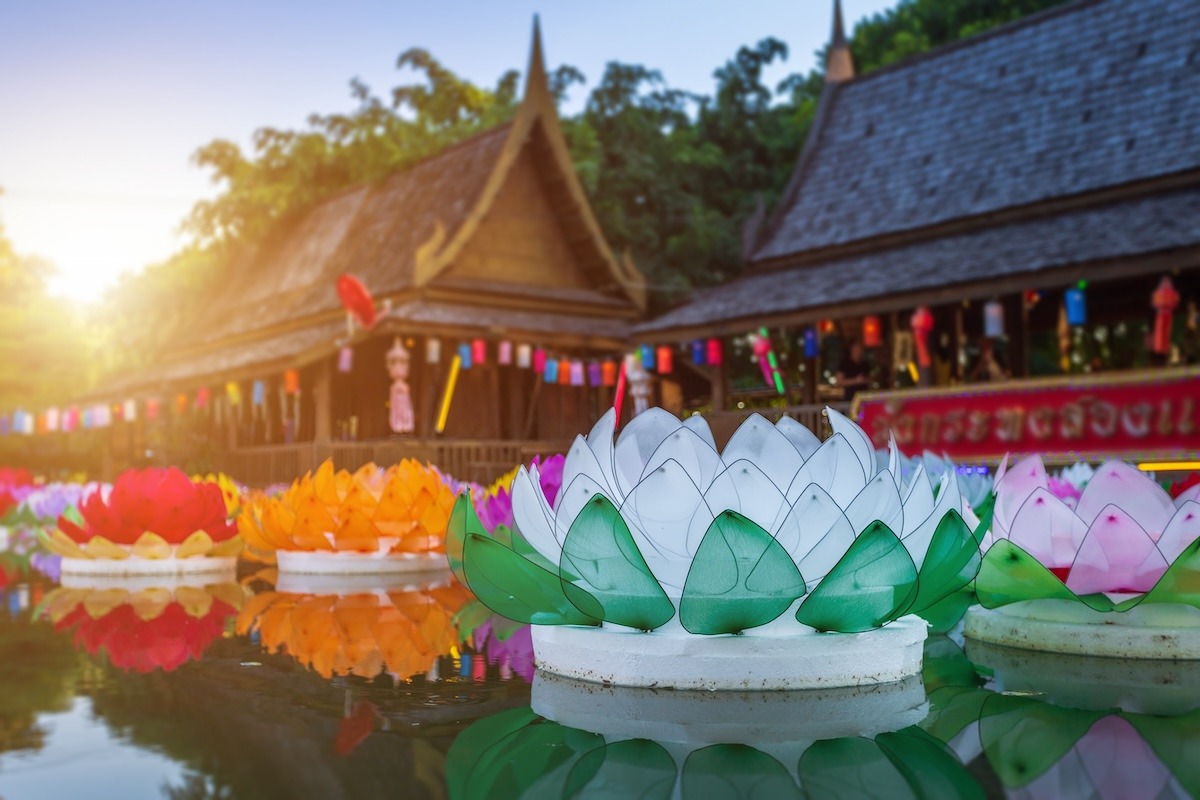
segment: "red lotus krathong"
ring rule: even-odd
[[[79,508],[82,525],[64,515],[58,519],[58,529],[42,539],[46,546],[66,559],[76,561],[131,561],[121,570],[132,569],[138,563],[199,559],[204,557],[225,558],[236,556],[242,545],[236,526],[227,521],[227,511],[220,487],[214,483],[195,483],[177,468],[152,468],[141,470],[130,470],[120,475],[107,495],[93,493]]]

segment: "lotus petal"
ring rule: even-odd
[[[244,542],[239,538],[232,538],[214,545],[208,555],[212,557],[234,557],[240,554],[244,547]]]
[[[688,427],[680,427],[670,434],[660,445],[648,461],[642,475],[639,479],[639,484],[650,474],[668,461],[674,461],[687,473],[692,483],[702,489],[710,485],[715,477],[725,468],[721,458],[716,449]]]
[[[826,491],[815,483],[809,485],[796,500],[783,527],[787,532],[796,529],[796,537],[777,537],[799,567],[810,589],[818,584],[834,567],[854,542],[856,532],[843,511]]]
[[[861,465],[866,479],[873,477],[877,470],[872,442],[860,426],[833,408],[826,408],[826,414],[833,433],[843,435],[851,446]]]
[[[649,460],[662,442],[673,432],[681,426],[680,420],[665,410],[655,407],[635,416],[621,432],[614,447],[614,471],[616,476],[617,490],[622,498],[638,483]]]
[[[784,415],[776,422],[775,426],[793,445],[803,460],[809,459],[821,445],[821,440],[810,429],[791,417]]]
[[[1034,455],[1016,462],[1004,475],[1001,481],[998,475],[996,486],[997,496],[993,518],[993,529],[996,536],[1007,538],[1012,527],[1012,522],[1020,508],[1035,489],[1048,487],[1048,477],[1040,455]]]
[[[207,615],[214,603],[214,597],[205,588],[185,585],[175,588],[175,599],[180,605],[188,616],[199,619]]]
[[[712,744],[690,753],[683,764],[677,795],[669,783],[664,785],[659,793],[643,792],[636,795],[632,793],[617,796],[647,798],[653,797],[716,798],[770,798],[774,800],[799,800],[802,796],[788,769],[773,756],[747,745],[735,744]]]
[[[464,567],[472,592],[489,607],[512,620],[536,624],[595,624],[596,619],[583,613],[566,598],[558,575],[553,574],[488,537],[468,533],[464,546]]]
[[[846,515],[854,529],[858,531],[864,530],[873,522],[881,522],[893,531],[902,531],[904,527],[904,508],[895,482],[887,472],[880,472],[873,477],[846,509]]]
[[[615,464],[614,441],[616,426],[615,410],[610,408],[595,424],[587,436],[587,443],[606,478],[606,483],[614,493],[620,491],[615,473]]]
[[[568,485],[564,485],[560,491],[554,514],[554,534],[560,548],[576,517],[588,504],[595,495],[605,496],[602,486],[586,475],[579,475]],[[557,563],[556,557],[553,561]]]
[[[87,553],[89,558],[122,560],[128,558],[130,554],[127,549],[115,544],[103,536],[93,536],[88,542],[86,546]]]
[[[736,430],[721,454],[722,461],[728,467],[744,460],[756,466],[776,487],[787,487],[803,463],[803,458],[797,449],[783,433],[759,414],[751,414]]]
[[[1097,721],[1077,743],[1076,749],[1092,786],[1100,790],[1100,796],[1106,798],[1162,797],[1172,774],[1155,754],[1151,747],[1128,721],[1117,715],[1111,715]]]
[[[942,476],[940,488],[933,512],[909,535],[901,540],[919,570],[923,565],[928,551],[938,526],[947,513],[952,510],[958,512],[962,507],[961,495],[958,488],[957,475],[953,470],[947,470]]]
[[[699,490],[685,470],[674,461],[668,461],[649,475],[630,492],[620,510],[621,514],[628,522],[637,547],[669,596],[676,598],[681,596],[692,557],[713,520],[714,516]]]
[[[825,490],[841,508],[845,508],[865,487],[867,479],[860,461],[844,436],[836,433],[829,437],[795,475],[785,495],[790,503],[794,503],[800,492],[805,490],[809,484],[815,483]]]
[[[99,589],[88,591],[83,600],[83,605],[86,612],[91,619],[99,619],[105,617],[115,609],[129,602],[129,591],[119,588],[111,588],[109,589]]]
[[[1115,592],[1145,592],[1150,590],[1167,569],[1168,564],[1152,539],[1133,517],[1117,506],[1110,504],[1101,510],[1088,530],[1065,582],[1068,588],[1079,595]]]
[[[149,588],[133,593],[129,600],[131,606],[136,616],[143,621],[149,621],[160,617],[173,600],[172,594],[168,589],[160,588]]]
[[[1168,524],[1175,512],[1175,505],[1170,496],[1145,473],[1124,462],[1114,460],[1102,464],[1088,483],[1076,507],[1076,513],[1089,527],[1109,505],[1116,505],[1135,520],[1143,530],[1149,533],[1152,539],[1157,540]]]
[[[196,531],[185,539],[176,549],[175,554],[176,558],[186,558],[196,556],[204,556],[209,554],[212,550],[214,546],[212,538],[204,531]]]
[[[743,459],[732,463],[716,477],[704,493],[704,500],[715,515],[730,509],[749,518],[766,530],[774,532],[782,522],[788,510],[788,504],[779,484],[769,476],[753,461]]]
[[[1186,489],[1173,499],[1177,509],[1185,503],[1191,501],[1196,502],[1200,502],[1200,483]]]
[[[698,436],[714,450],[718,450],[715,440],[708,422],[701,414],[693,414],[687,418],[682,423],[684,427],[690,430]]]
[[[537,481],[531,477],[523,465],[513,482],[512,498],[514,523],[515,528],[534,549],[552,563],[558,563],[561,552],[561,544],[555,534],[552,517],[546,514],[545,501]]]
[[[906,487],[906,492],[903,500],[905,525],[902,534],[902,538],[909,535],[934,512],[936,503],[933,489],[923,464],[918,463],[914,472]]]
[[[1017,512],[1009,536],[1011,541],[1036,558],[1045,566],[1052,569],[1069,568],[1074,560],[1087,532],[1087,525],[1061,500],[1045,488],[1037,488]]]
[[[602,468],[588,442],[581,436],[577,436],[569,449],[563,467],[563,472],[560,486],[569,486],[579,474],[587,475],[597,484],[605,488],[606,493],[615,493],[616,487],[609,484],[611,469],[607,472]]]
[[[46,541],[47,545],[52,551],[61,556],[71,558],[92,558],[89,554],[73,540],[65,534],[58,530],[53,530]]]
[[[903,484],[902,477],[902,455],[899,450],[895,439],[894,434],[889,434],[889,439],[887,453],[887,465],[886,470],[892,477],[898,488],[902,494],[907,494],[906,488]]]
[[[1157,543],[1158,548],[1168,562],[1174,562],[1184,550],[1200,537],[1200,503],[1193,501],[1185,501],[1178,509]]]
[[[171,546],[160,536],[151,532],[144,532],[131,547],[131,554],[141,558],[158,560],[169,558],[172,551]]]

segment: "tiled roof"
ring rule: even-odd
[[[1034,275],[1059,268],[1200,246],[1200,189],[1191,189],[1140,199],[1115,202],[1103,207],[1059,213],[855,256],[848,256],[784,270],[755,273],[700,295],[695,300],[635,329],[644,334],[709,326],[719,322],[742,321],[747,330],[763,317],[819,310],[870,297],[879,311],[909,307],[913,293],[971,285],[1011,276]]]
[[[772,260],[1012,208],[1200,168],[1200,3],[1195,0],[1082,0],[827,89],[823,110],[782,205],[763,235],[750,261]]]

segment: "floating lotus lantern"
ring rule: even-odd
[[[957,618],[966,606],[965,588],[976,572],[980,557],[974,536],[961,516],[963,503],[953,471],[947,473],[936,496],[923,470],[902,484],[897,467],[878,468],[869,438],[851,420],[829,409],[832,436],[824,442],[789,417],[773,425],[759,415],[750,416],[720,453],[703,418],[691,417],[685,422],[658,408],[636,416],[613,444],[615,414],[608,412],[585,439],[578,436],[563,464],[562,488],[552,506],[541,487],[538,468],[520,469],[513,486],[514,527],[505,537],[488,534],[465,496],[455,506],[447,542],[447,559],[483,603],[509,619],[532,623],[539,668],[570,676],[622,685],[691,688],[795,688],[894,681],[919,670],[927,623],[916,614]]]
[[[244,591],[235,581],[206,585],[188,585],[148,586],[143,583],[95,585],[89,587],[63,586],[48,593],[41,607],[43,613],[59,631],[72,631],[77,646],[95,656],[104,653],[113,665],[121,669],[142,673],[159,670],[170,671],[193,659],[198,659],[225,630],[225,623],[236,614],[244,599]]]
[[[245,605],[236,623],[239,635],[257,631],[264,649],[272,653],[284,651],[300,663],[326,678],[349,675],[370,679],[386,673],[399,682],[430,671],[437,659],[452,652],[460,640],[453,618],[470,601],[469,594],[444,571],[427,581],[375,583],[373,587],[358,584],[330,585],[326,576],[280,576],[279,590],[259,593]]]
[[[122,472],[107,495],[96,491],[85,499],[75,520],[69,512],[59,517],[57,530],[40,536],[46,548],[63,557],[62,574],[74,573],[119,575],[174,574],[223,571],[233,567],[242,544],[235,527],[227,521],[226,508],[220,488],[210,483],[195,484],[179,469],[150,469]]]
[[[976,585],[981,608],[968,613],[966,635],[997,643],[1063,652],[1161,659],[1200,658],[1200,552],[1200,485],[1183,491],[1174,499],[1148,476],[1125,462],[1109,461],[1097,468],[1077,499],[1056,497],[1040,457],[1034,456],[1017,463],[999,478],[991,530],[983,542],[986,551]]]
[[[339,574],[406,572],[445,568],[444,543],[446,527],[455,497],[454,484],[435,469],[407,459],[385,471],[371,464],[353,473],[335,470],[328,460],[315,472],[296,481],[278,497],[258,497],[243,508],[237,524],[248,544],[248,557],[268,563],[278,562],[280,571]]]

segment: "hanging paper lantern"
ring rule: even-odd
[[[784,395],[786,391],[782,374],[776,354],[773,348],[767,328],[762,327],[756,335],[752,335],[752,346],[765,380],[768,386],[773,386],[780,395]]]
[[[472,365],[472,358],[473,354],[471,345],[467,343],[461,343],[458,348],[459,359],[460,359],[462,369],[470,369]]]
[[[984,337],[995,339],[1005,337],[1005,311],[1002,303],[997,300],[991,300],[984,305]]]
[[[1041,299],[1041,294],[1036,290],[1026,290],[1023,295],[1023,301],[1027,309],[1032,309]]]
[[[513,352],[513,345],[511,341],[504,340],[500,342],[497,349],[497,360],[500,365],[508,366],[512,364]]]
[[[571,382],[572,363],[567,359],[563,358],[559,359],[558,372],[558,383],[561,385],[569,385]]]
[[[547,364],[548,359],[545,350],[538,348],[532,353],[532,366],[536,374],[544,374]]]
[[[1180,301],[1180,295],[1174,287],[1170,277],[1165,275],[1161,280],[1159,285],[1152,295],[1152,305],[1156,311],[1155,323],[1152,341],[1152,352],[1163,355],[1170,354],[1173,314]]]
[[[1065,296],[1065,302],[1067,321],[1070,326],[1081,326],[1086,324],[1087,315],[1086,312],[1086,303],[1084,290],[1081,287],[1077,286],[1066,291]]]
[[[175,410],[177,415],[183,415],[186,413],[188,406],[188,397],[186,393],[178,393],[175,399]]]
[[[532,365],[532,349],[530,345],[526,344],[519,344],[516,349],[516,357],[517,367],[523,369],[529,369]]]
[[[827,319],[821,321],[819,324],[819,329],[820,333],[828,335],[834,333],[835,329],[835,321]]]
[[[156,420],[159,415],[159,402],[157,398],[150,398],[145,401],[145,412],[147,420]]]
[[[97,427],[107,427],[111,425],[112,419],[111,410],[107,404],[102,404],[97,406],[94,415],[94,422]],[[28,432],[32,434],[32,418],[30,418],[27,424]]]
[[[640,350],[643,369],[652,370],[656,368],[656,355],[654,349],[651,345],[647,344],[641,346]]]
[[[578,360],[571,362],[570,371],[570,385],[578,387],[585,385],[585,374],[583,361]]]
[[[816,328],[810,326],[804,330],[803,337],[805,358],[816,358],[819,354],[819,337]]]
[[[559,374],[559,361],[556,359],[547,359],[543,351],[538,351],[542,353],[543,362],[541,371],[545,383],[558,383]],[[535,371],[536,369],[537,355],[535,352]]]
[[[657,371],[661,374],[670,374],[673,369],[673,355],[672,348],[667,345],[661,345],[657,348],[656,357],[656,363]]]
[[[911,318],[911,324],[917,351],[917,360],[920,367],[928,368],[933,365],[928,346],[928,338],[934,326],[934,318],[931,310],[926,306],[921,306],[916,309]]]
[[[339,351],[337,365],[338,373],[348,373],[352,371],[353,367],[353,357],[354,355],[353,348],[349,346],[344,346]]]
[[[241,404],[241,393],[239,384],[236,382],[227,382],[226,387],[226,393],[230,405],[237,406]]]
[[[721,366],[723,359],[723,351],[722,340],[718,337],[712,337],[707,340],[706,347],[706,359],[709,366]]]
[[[425,347],[426,363],[431,364],[436,364],[440,362],[441,356],[441,344],[440,339],[433,337],[427,337]]]
[[[591,361],[588,365],[588,384],[593,387],[601,386],[603,381],[602,369],[600,363],[596,361]]]
[[[704,366],[706,362],[705,344],[703,340],[694,340],[691,344],[691,353],[692,363],[699,366]]]
[[[291,395],[299,394],[300,389],[300,378],[298,370],[292,369],[287,369],[284,374],[284,393]]]
[[[49,432],[58,432],[60,425],[60,411],[56,408],[52,407],[46,411],[45,415],[46,419],[46,430]]]
[[[369,329],[375,324],[377,316],[375,305],[370,293],[362,283],[355,276],[348,274],[343,274],[336,280],[336,287],[339,298],[347,313],[365,329]]]
[[[210,393],[208,387],[202,387],[197,390],[195,405],[199,409],[203,409],[207,407],[210,399]]]
[[[265,382],[261,380],[255,380],[252,385],[252,405],[257,406],[261,406],[265,404]]]
[[[472,363],[480,365],[486,363],[487,355],[487,343],[485,339],[477,338],[471,342],[471,357]]]
[[[128,399],[124,404],[123,418],[130,422],[135,421],[136,417],[136,401],[133,399]]]
[[[882,326],[880,318],[874,315],[869,315],[864,318],[863,323],[863,346],[869,348],[876,348],[882,346]]]
[[[600,384],[605,387],[610,387],[615,386],[617,378],[618,364],[611,358],[604,361],[601,367],[601,377]]]

